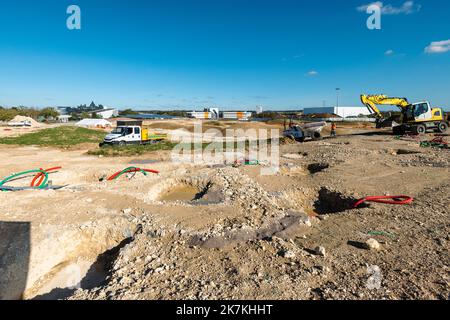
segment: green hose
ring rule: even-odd
[[[18,173],[12,175],[8,177],[1,181],[0,182],[0,187],[2,186],[9,181],[19,176],[28,175],[26,174],[35,173],[40,173],[44,174],[45,177],[41,185],[35,188],[38,189],[44,189],[48,187],[48,174],[46,171],[39,169],[35,169],[37,170],[31,170]]]
[[[135,167],[129,167],[123,170],[116,176],[115,176],[113,180],[116,180],[117,179],[124,174],[128,173],[129,171],[138,169],[140,168]],[[144,174],[146,176],[147,176],[147,172],[141,169],[140,170],[140,172]]]

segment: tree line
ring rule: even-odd
[[[59,114],[55,108],[49,107],[43,109],[39,109],[22,106],[8,108],[0,106],[0,121],[9,121],[18,115],[32,118],[36,120],[40,117],[47,119],[56,118]]]

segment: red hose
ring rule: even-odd
[[[150,173],[159,174],[159,171],[149,169],[133,168],[129,170],[128,169],[126,173],[140,172],[143,171]],[[113,180],[119,175],[124,172],[122,171],[124,170],[117,172],[107,179],[108,181],[112,181]]]
[[[412,203],[414,200],[414,198],[408,196],[402,195],[400,196],[373,196],[364,198],[358,201],[354,206],[354,209],[358,207],[362,204],[366,202],[374,202],[387,204],[400,205],[404,205]],[[393,200],[388,200],[388,199],[392,199]]]
[[[39,187],[43,181],[44,177],[45,177],[44,173],[41,172],[37,174],[36,175],[33,179],[30,185],[32,187]],[[48,173],[49,172],[62,169],[62,167],[56,167],[52,168],[49,168],[51,169],[43,170],[41,167],[40,170],[42,170]],[[36,185],[35,183],[38,178],[39,180]]]

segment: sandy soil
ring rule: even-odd
[[[33,168],[61,165],[63,169],[50,175],[53,185],[69,185],[60,191],[0,192],[0,225],[2,229],[0,251],[7,252],[0,264],[6,271],[0,283],[0,297],[55,299],[208,299],[448,299],[450,291],[448,279],[450,193],[449,150],[421,149],[415,140],[398,140],[386,132],[362,128],[339,127],[339,138],[281,146],[280,172],[273,176],[261,176],[261,166],[194,166],[171,163],[168,151],[130,158],[103,158],[87,156],[82,149],[64,151],[48,148],[0,146],[0,176]],[[357,199],[366,195],[411,195],[416,199],[412,205],[402,206],[375,204],[357,209],[350,208]],[[124,177],[114,182],[98,181],[133,163],[160,171],[159,175]],[[5,222],[28,223],[28,238],[14,237],[14,226]],[[370,238],[375,239],[381,248],[368,250],[365,243]],[[14,181],[17,186],[27,184],[30,179]]]

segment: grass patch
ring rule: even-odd
[[[140,145],[112,146],[104,146],[100,148],[94,149],[87,152],[88,155],[110,157],[120,157],[137,156],[158,151],[171,150],[180,144],[179,143],[167,141],[163,141],[155,144]],[[181,144],[182,148],[194,150],[194,144],[188,144]],[[241,151],[239,148],[238,143],[235,142],[233,146],[233,151]],[[202,143],[202,150],[213,144],[211,143]],[[249,149],[249,141],[245,141],[244,147],[245,151]],[[228,146],[224,142],[222,147],[225,152],[227,147]],[[270,138],[267,142],[268,145],[272,144]]]
[[[54,128],[45,129],[35,132],[26,134],[16,137],[10,137],[0,138],[0,144],[15,145],[32,145],[45,146],[68,147],[84,143],[99,143],[103,140],[105,133],[100,131],[77,127],[67,126]]]
[[[88,151],[88,155],[111,157],[118,157],[135,156],[162,150],[172,150],[178,143],[166,142],[161,142],[156,144],[137,145],[117,146],[106,146],[96,149]]]

